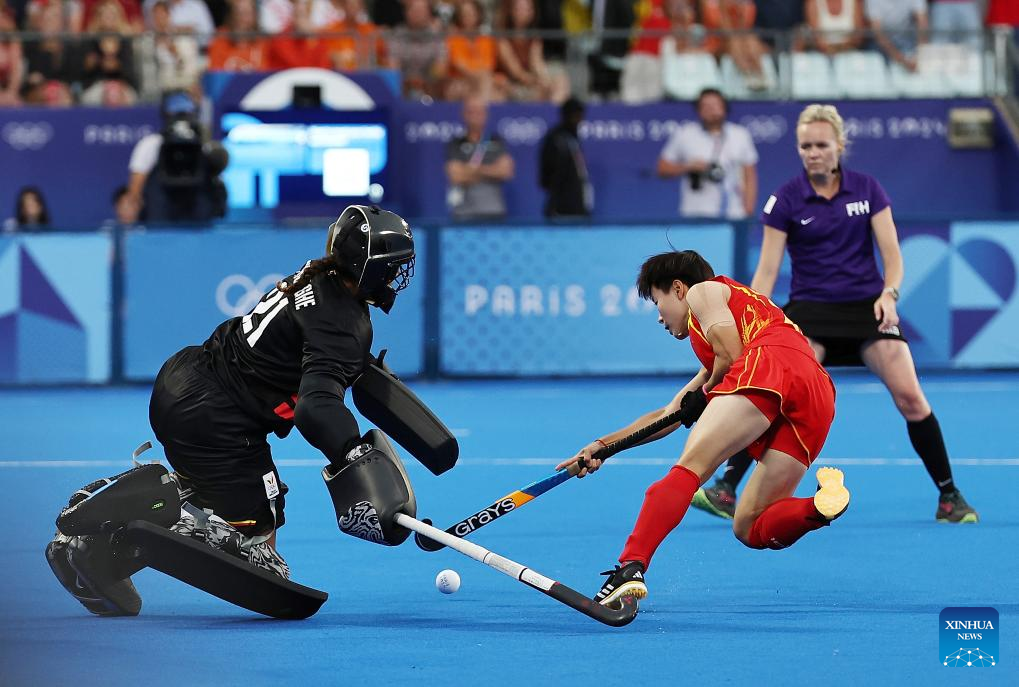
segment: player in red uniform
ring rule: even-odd
[[[614,607],[623,596],[646,597],[644,576],[654,551],[684,517],[696,490],[733,454],[745,448],[759,462],[736,509],[733,528],[737,538],[751,548],[785,549],[807,533],[827,525],[845,510],[850,499],[841,471],[826,466],[817,471],[819,489],[811,499],[791,496],[823,445],[834,416],[835,385],[817,362],[806,338],[772,301],[726,276],[715,276],[711,267],[696,251],[673,251],[649,258],[642,266],[637,282],[638,294],[658,305],[659,320],[676,339],[688,338],[703,367],[668,405],[638,418],[628,426],[595,440],[557,468],[561,469],[582,459],[587,463],[580,476],[599,469],[601,462],[591,456],[599,448],[683,407],[703,410],[675,467],[649,488],[634,528],[615,566],[595,600]],[[658,439],[673,431],[678,423],[651,438]],[[687,419],[698,419],[696,410]]]

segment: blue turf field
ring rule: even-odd
[[[276,455],[291,492],[279,545],[297,581],[330,591],[330,601],[308,621],[283,622],[259,618],[149,570],[134,577],[145,603],[138,619],[93,619],[57,585],[42,556],[58,510],[77,486],[124,469],[134,446],[147,438],[147,388],[0,391],[0,520],[9,526],[0,555],[4,579],[0,625],[0,685],[7,687],[62,685],[288,685],[367,684],[752,685],[1019,684],[1019,515],[1015,503],[1019,477],[1017,373],[972,373],[923,377],[954,457],[956,479],[984,519],[978,526],[935,525],[936,492],[912,452],[904,428],[887,395],[872,377],[838,373],[838,416],[822,458],[844,468],[854,501],[843,519],[783,552],[753,551],[738,544],[725,523],[693,510],[660,550],[648,576],[651,594],[634,623],[622,630],[605,627],[490,569],[450,551],[425,554],[410,543],[389,550],[340,535],[318,472],[323,461],[298,436],[276,443]],[[416,385],[420,394],[460,436],[462,463],[440,479],[410,463],[420,514],[444,525],[549,472],[552,465],[598,433],[608,431],[671,397],[679,381],[579,381],[441,383]],[[645,489],[678,455],[684,430],[666,440],[621,455],[591,479],[570,481],[478,533],[475,541],[582,591],[593,594],[629,532]],[[998,666],[969,673],[939,663],[938,615],[945,606],[995,606],[1001,615]],[[446,566],[459,570],[464,586],[452,597],[437,593],[432,580]],[[813,491],[812,471],[800,493]]]

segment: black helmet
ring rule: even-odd
[[[353,205],[346,208],[329,228],[327,239],[326,250],[343,272],[353,280],[366,301],[388,313],[392,307],[397,293],[407,287],[414,272],[415,253],[412,232],[406,221],[394,213],[372,206]]]

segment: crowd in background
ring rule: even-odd
[[[456,218],[497,219],[507,213],[500,186],[515,175],[513,161],[501,140],[486,129],[488,102],[552,102],[562,105],[562,120],[543,143],[540,186],[548,193],[547,216],[588,216],[594,204],[577,130],[584,108],[570,93],[585,92],[590,99],[626,97],[627,79],[643,85],[668,54],[697,53],[731,61],[751,90],[766,86],[761,58],[779,49],[836,55],[845,51],[875,50],[905,70],[916,71],[916,46],[927,41],[949,41],[979,49],[987,26],[1019,27],[1019,1],[1003,0],[0,0],[0,106],[129,106],[175,89],[198,93],[204,71],[268,71],[299,67],[316,67],[342,71],[388,68],[400,73],[404,97],[426,101],[442,99],[464,101],[464,135],[450,142],[447,152],[450,215]],[[683,197],[689,199],[725,188],[725,184],[699,183],[712,177],[709,156],[676,151],[698,149],[696,140],[683,141],[678,132],[663,151],[658,174],[682,177]],[[708,215],[739,217],[749,214],[756,195],[753,142],[730,155],[731,168],[724,176],[734,206]],[[44,196],[38,188],[21,189],[4,230],[37,231],[50,224]],[[133,225],[143,215],[138,195],[121,186],[111,197],[111,224]],[[585,73],[575,73],[579,49]]]
[[[641,64],[670,53],[695,51],[731,59],[753,89],[765,83],[760,58],[778,47],[831,54],[856,49],[881,50],[891,62],[916,70],[915,44],[930,37],[977,44],[985,26],[1019,26],[1019,3],[1009,0],[0,0],[0,106],[33,105],[129,106],[140,100],[154,101],[167,88],[192,88],[205,70],[267,71],[306,66],[340,70],[391,68],[401,73],[404,94],[407,98],[460,100],[477,94],[489,101],[563,101],[581,85],[596,97],[615,98],[626,72],[642,79]]]

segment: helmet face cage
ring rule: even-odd
[[[338,264],[348,272],[368,302],[388,313],[392,306],[397,293],[407,287],[414,274],[415,255],[412,232],[406,222],[394,213],[380,210],[376,207],[349,206],[330,228],[327,243],[327,248]]]

